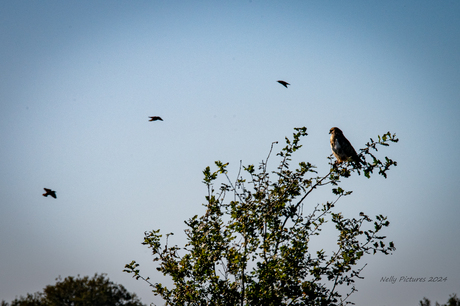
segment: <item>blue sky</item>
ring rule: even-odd
[[[397,133],[401,142],[381,151],[399,162],[386,179],[354,177],[343,182],[345,187],[355,192],[339,204],[344,214],[366,213],[387,215],[392,225],[385,233],[398,247],[392,256],[368,256],[364,280],[358,282],[358,291],[350,298],[358,305],[416,305],[424,296],[442,303],[460,288],[458,201],[459,166],[451,152],[459,153],[460,144],[453,139],[460,124],[460,3],[456,1],[252,1],[215,1],[77,1],[3,1],[0,6],[0,172],[0,299],[8,300],[41,290],[58,276],[108,274],[109,278],[141,296],[143,302],[162,304],[143,283],[122,272],[124,265],[135,258],[149,277],[159,279],[149,250],[141,245],[144,231],[158,228],[175,234],[173,243],[183,244],[184,220],[201,212],[206,192],[201,171],[216,160],[230,162],[230,176],[237,176],[239,161],[256,164],[267,156],[271,143],[291,135],[294,127],[307,126],[309,134],[298,158],[315,164],[321,173],[328,171],[329,129],[338,125],[356,148],[362,148],[370,138],[389,131]],[[448,277],[443,283],[382,283],[381,277]],[[57,191],[57,199],[41,197],[43,186]],[[327,191],[310,200],[310,205],[329,200]],[[164,122],[147,122],[152,115],[162,115]],[[287,89],[275,82],[281,78],[292,85]]]

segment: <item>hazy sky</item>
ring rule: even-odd
[[[298,157],[316,165],[321,175],[328,171],[329,129],[338,125],[357,149],[387,131],[396,132],[400,142],[378,152],[399,162],[386,179],[357,176],[344,181],[344,186],[355,193],[338,204],[347,217],[362,212],[387,215],[392,225],[384,232],[398,247],[392,256],[376,255],[362,261],[368,264],[351,299],[358,305],[416,305],[424,297],[445,303],[450,293],[460,293],[459,186],[460,167],[455,156],[460,150],[460,142],[455,139],[460,125],[460,1],[239,1],[1,1],[0,10],[0,298],[9,301],[20,295],[39,291],[59,277],[107,273],[109,278],[141,296],[143,302],[162,304],[146,284],[121,271],[134,258],[153,281],[160,280],[149,249],[141,245],[144,231],[160,228],[165,232],[175,232],[169,243],[184,244],[184,220],[202,212],[206,189],[202,182],[202,170],[216,160],[230,162],[230,176],[236,176],[240,159],[245,164],[256,164],[265,158],[273,141],[281,141],[275,150],[281,149],[284,136],[291,136],[294,127],[307,126],[309,134]],[[381,277],[426,277],[425,283],[383,283]],[[307,202],[311,206],[330,199],[329,191]],[[57,191],[57,199],[42,197],[43,186]],[[430,283],[428,277],[448,277],[446,282]],[[148,116],[161,115],[164,122],[148,122]],[[288,90],[275,81],[280,79],[292,83]]]

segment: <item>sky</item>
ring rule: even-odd
[[[397,249],[391,256],[377,255],[364,258],[363,280],[356,282],[358,291],[349,298],[358,305],[416,305],[424,297],[444,304],[452,293],[460,294],[459,200],[457,195],[460,167],[452,154],[460,152],[460,143],[452,139],[460,127],[460,2],[456,1],[34,1],[1,1],[0,7],[0,235],[0,300],[10,301],[19,296],[43,290],[59,276],[90,276],[100,272],[139,295],[144,303],[162,304],[146,284],[123,272],[124,265],[136,259],[143,274],[155,281],[165,280],[156,272],[150,250],[141,244],[144,232],[154,229],[175,233],[169,243],[184,245],[184,220],[202,212],[206,188],[202,181],[202,169],[218,160],[229,163],[229,177],[237,177],[239,163],[256,164],[265,159],[274,140],[280,143],[273,148],[280,151],[285,136],[291,136],[294,127],[306,126],[308,134],[296,158],[316,165],[320,175],[328,172],[329,129],[337,125],[356,148],[391,130],[401,141],[379,151],[380,157],[388,156],[399,163],[388,174],[388,178],[355,176],[343,181],[343,187],[354,192],[337,206],[348,217],[363,211],[372,216],[383,213],[391,223],[384,233]],[[308,206],[331,199],[329,190],[309,200]],[[57,199],[42,196],[44,186],[57,191]],[[401,277],[427,278],[421,283],[399,281]],[[165,121],[148,122],[148,116],[161,116]],[[292,84],[287,89],[275,81],[282,79]],[[448,278],[441,282],[428,282],[430,277]],[[395,283],[381,281],[385,277],[397,278]],[[324,240],[334,242],[326,230]]]

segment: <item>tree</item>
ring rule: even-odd
[[[428,300],[425,296],[421,302],[420,300],[420,306],[430,306],[431,304],[430,300]]]
[[[188,242],[183,248],[168,245],[168,238],[172,233],[166,234],[166,242],[162,247],[160,230],[145,232],[143,244],[152,249],[158,271],[172,278],[174,285],[171,289],[160,283],[153,283],[139,272],[139,264],[133,261],[125,266],[125,272],[132,273],[136,279],[143,279],[151,285],[155,295],[160,295],[168,305],[341,305],[352,303],[346,300],[356,290],[354,283],[364,266],[357,267],[358,261],[368,254],[382,253],[389,254],[395,249],[393,242],[385,243],[385,237],[379,233],[390,224],[385,216],[377,215],[374,220],[362,212],[357,217],[345,217],[337,208],[338,200],[353,193],[340,188],[340,179],[349,177],[354,173],[370,178],[374,171],[387,178],[387,171],[397,163],[386,156],[383,162],[375,156],[378,146],[386,146],[399,140],[389,132],[375,141],[371,139],[359,153],[364,166],[360,169],[348,162],[336,163],[331,154],[329,158],[330,171],[323,176],[318,176],[315,166],[307,162],[300,162],[295,170],[291,170],[290,163],[294,155],[302,146],[299,141],[306,135],[306,127],[296,128],[292,139],[286,138],[286,145],[277,155],[280,160],[276,169],[270,172],[268,166],[274,142],[266,160],[261,162],[257,171],[255,165],[241,166],[235,182],[229,178],[227,168],[229,163],[215,162],[217,169],[213,172],[209,166],[203,171],[205,184],[208,190],[205,206],[206,212],[200,218],[196,215],[185,222],[188,227],[185,231]],[[310,251],[310,243],[329,222],[333,224],[337,232],[337,244],[329,254],[323,249]],[[313,207],[304,201],[314,190],[330,185],[334,199]],[[339,287],[350,286],[346,294],[339,293]],[[215,189],[219,176],[223,179],[219,188]],[[371,162],[364,161],[366,157],[371,157]],[[305,208],[312,209],[308,214]],[[246,173],[247,179],[240,173]]]
[[[453,294],[451,295],[450,295],[448,300],[446,304],[444,304],[440,305],[437,301],[435,304],[437,306],[460,306],[460,299],[455,295],[457,294]],[[430,300],[425,297],[424,297],[422,301],[420,301],[420,305],[423,306],[430,306],[431,304]]]
[[[38,292],[34,294],[29,294],[25,297],[21,297],[12,301],[10,305],[2,300],[2,306],[46,306],[50,305],[54,306],[69,305],[75,306],[98,305],[117,306],[121,305],[132,306],[140,306],[144,305],[134,293],[130,293],[121,285],[117,285],[105,278],[105,274],[99,275],[95,274],[93,278],[90,279],[86,276],[82,278],[69,276],[63,280],[59,277],[55,285],[49,285],[44,288],[44,292]]]
[[[453,294],[449,296],[449,299],[446,305],[442,305],[445,306],[460,306],[460,299],[455,295],[457,294]]]

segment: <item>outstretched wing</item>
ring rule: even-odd
[[[286,85],[290,85],[290,84],[282,80],[278,80],[277,82],[281,84],[287,88],[289,87]]]
[[[56,196],[56,192],[50,189],[46,188],[43,189],[47,192],[42,195],[46,197],[49,195],[53,197],[53,198],[57,198]]]
[[[163,119],[161,117],[157,116],[152,116],[148,118],[152,118],[148,121],[155,121],[159,120],[163,121]]]

